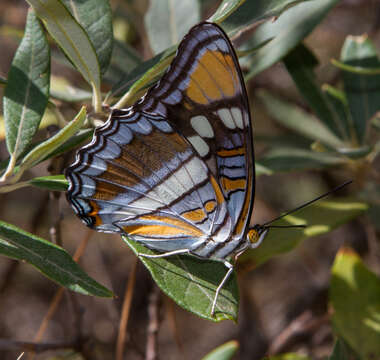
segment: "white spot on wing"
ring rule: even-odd
[[[232,107],[234,108],[231,108],[231,112],[236,125],[238,128],[243,129],[244,127],[242,113],[240,109],[236,107]]]
[[[191,136],[187,138],[188,140],[201,157],[202,157],[208,154],[209,150],[209,146],[208,145],[200,136],[196,135],[195,136]]]
[[[212,138],[214,136],[214,132],[210,123],[206,117],[204,116],[196,116],[192,118],[191,119],[191,124],[193,128],[200,136],[208,138]]]
[[[217,114],[222,121],[225,126],[230,129],[234,129],[236,128],[235,123],[232,117],[231,113],[229,109],[223,108],[224,109],[219,109],[217,112]]]

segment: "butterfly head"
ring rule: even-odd
[[[264,239],[267,234],[270,228],[263,225],[257,224],[254,227],[250,228],[247,234],[247,239],[249,243],[249,247],[251,248],[255,248],[259,246]]]

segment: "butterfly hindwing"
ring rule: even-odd
[[[100,231],[126,233],[136,240],[142,241],[150,247],[169,250],[181,246],[195,245],[208,233],[224,224],[227,216],[227,208],[220,190],[204,162],[185,139],[171,128],[170,124],[161,116],[136,112],[132,109],[128,110],[114,110],[108,122],[96,131],[92,142],[78,152],[76,161],[67,171],[67,176],[70,182],[68,197],[77,213],[86,224]]]

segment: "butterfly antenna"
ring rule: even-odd
[[[266,227],[272,223],[288,215],[308,206],[313,203],[323,198],[328,196],[333,193],[338,191],[344,187],[352,183],[354,181],[350,180],[349,180],[340,185],[333,189],[309,201],[285,213],[266,223],[261,225],[261,226]],[[291,228],[298,227],[306,227],[306,225],[283,225],[285,226],[277,225],[268,226],[271,228],[286,228],[293,227]]]

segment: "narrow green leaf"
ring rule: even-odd
[[[28,181],[29,184],[39,188],[48,190],[53,191],[67,191],[68,186],[68,182],[65,177],[64,175],[53,175],[51,176],[36,177]]]
[[[119,84],[123,84],[128,81],[127,76],[129,74],[139,65],[143,62],[140,56],[134,48],[117,40],[114,40],[114,44],[112,56],[110,65],[107,71],[104,76],[104,79],[112,84],[119,86]]]
[[[343,157],[327,152],[318,152],[297,148],[285,147],[281,146],[273,149],[268,152],[259,160],[260,164],[273,173],[273,172],[314,170],[319,169],[326,169],[331,167],[335,168],[346,163],[346,161]]]
[[[256,177],[260,176],[261,175],[272,175],[273,173],[274,172],[270,169],[262,165],[261,163],[255,162],[255,173]]]
[[[96,52],[87,34],[80,24],[77,22],[67,9],[59,0],[27,0],[34,8],[38,17],[43,21],[48,32],[55,40],[70,60],[88,83],[92,86],[94,94],[94,101],[95,111],[100,111],[101,104],[100,85],[100,68]]]
[[[309,0],[256,0],[254,1],[223,1],[215,13],[210,19],[215,22],[219,22],[223,20],[222,25],[225,30],[232,36],[244,28],[258,21],[272,17],[277,17],[290,8],[298,4]]]
[[[51,97],[66,102],[78,102],[83,103],[92,100],[92,92],[85,90],[72,86],[66,79],[54,76],[52,76],[52,80],[50,92]]]
[[[120,82],[115,84],[112,89],[112,96],[119,96],[129,91],[141,77],[146,76],[149,70],[159,69],[156,74],[149,77],[150,80],[153,80],[155,76],[159,76],[165,71],[166,67],[161,64],[169,64],[175,53],[176,47],[174,46],[164,52],[159,54],[148,60],[143,62],[135,67],[128,75],[120,80]]]
[[[204,357],[203,356],[202,360],[229,360],[233,358],[233,357],[236,353],[239,347],[239,343],[237,341],[233,340],[232,340],[216,348]]]
[[[200,6],[198,1],[190,0],[173,1],[167,0],[151,0],[149,9],[145,17],[145,24],[151,48],[152,48],[155,54],[156,54],[179,42],[189,30],[194,25],[200,22]]]
[[[128,104],[132,104],[137,101],[139,96],[141,96],[140,92],[145,89],[152,85],[155,80],[156,82],[169,65],[173,58],[175,54],[176,46],[173,46],[157,56],[147,62],[145,62],[136,68],[129,76],[130,78],[134,77],[132,81],[136,80],[135,76],[141,72],[141,71],[145,72],[140,78],[131,85],[127,83],[116,91],[118,92],[122,89],[126,89],[125,85],[130,86],[128,90],[125,94],[113,107],[119,109],[126,106]],[[146,69],[147,64],[154,64],[151,68]]]
[[[8,76],[8,82],[5,89],[4,100],[4,114],[6,134],[6,141],[8,150],[11,156],[10,164],[7,173],[11,172],[19,156],[29,145],[38,128],[47,105],[49,93],[50,69],[50,60],[49,47],[41,25],[35,15],[33,11],[29,11],[24,36],[15,54]]]
[[[342,141],[338,138],[322,123],[316,118],[297,106],[276,97],[264,90],[262,90],[257,92],[258,97],[263,101],[270,115],[278,122],[290,129],[303,135],[308,138],[319,141],[327,146],[334,148],[345,147]]]
[[[28,153],[22,161],[20,167],[20,171],[23,171],[33,166],[37,163],[46,158],[63,144],[80,129],[83,125],[86,118],[86,108],[82,107],[76,117],[68,124],[55,135],[37,146],[32,151]]]
[[[334,348],[332,353],[329,357],[328,360],[359,360],[359,359],[348,346],[344,342],[342,339],[337,339],[336,344],[335,342]]]
[[[11,258],[27,262],[37,269],[47,277],[64,287],[83,294],[104,297],[112,297],[113,293],[88,276],[77,264],[64,249],[32,234],[24,231],[13,225],[0,221],[0,253]]]
[[[348,222],[362,214],[368,210],[368,205],[362,202],[354,201],[350,199],[336,199],[338,200],[319,201],[305,208],[298,211],[294,214],[286,216],[285,218],[274,223],[274,225],[306,225],[306,228],[296,229],[271,229],[262,244],[256,249],[246,251],[239,259],[243,263],[248,261],[258,266],[273,257],[293,250],[302,241],[310,237],[317,236],[329,233],[337,227]]]
[[[305,99],[310,107],[318,118],[338,137],[344,138],[345,134],[344,129],[341,128],[337,118],[329,106],[324,94],[320,89],[315,77],[314,69],[318,62],[313,53],[303,44],[300,44],[286,55],[283,60],[286,67],[293,79],[300,93]]]
[[[89,142],[87,141],[92,138],[94,131],[93,127],[89,129],[85,129],[80,131],[76,134],[75,135],[70,137],[66,142],[59,146],[52,152],[47,155],[38,162],[40,162],[44,161],[50,158],[61,155],[81,145],[85,142]]]
[[[100,67],[101,73],[104,74],[109,65],[111,58],[113,43],[112,14],[111,8],[108,0],[62,0],[62,1],[75,19],[83,28],[86,32],[96,52]]]
[[[360,357],[360,359],[380,359],[380,281],[379,277],[365,266],[359,256],[352,250],[348,248],[343,248],[338,253],[333,265],[329,296],[331,304],[334,310],[332,320],[336,333],[346,341]]]
[[[207,20],[211,22],[219,23],[223,21],[235,11],[243,4],[244,4],[245,0],[223,0],[216,11],[215,10],[214,14]]]
[[[55,150],[39,160],[35,165],[50,158],[61,155],[66,152],[75,148],[82,144],[85,141],[87,141],[92,138],[93,133],[95,129],[85,129],[80,131],[76,134],[70,137],[65,143],[61,145]],[[7,166],[10,160],[9,158],[0,162],[0,170],[4,170]],[[30,147],[30,151],[31,151],[42,143],[42,140]],[[19,172],[19,166],[16,166],[14,172],[17,173]],[[23,158],[28,152],[26,152],[19,157]]]
[[[298,134],[289,132],[284,134],[276,135],[267,135],[260,134],[256,132],[254,138],[255,144],[261,143],[272,148],[280,147],[287,148],[296,148],[304,150],[308,150],[312,147],[313,141],[299,136]]]
[[[230,278],[221,291],[217,301],[215,317],[211,317],[211,308],[216,289],[226,273],[227,269],[222,263],[208,260],[202,260],[192,256],[181,255],[162,258],[151,259],[142,257],[140,259],[149,271],[157,284],[165,294],[172,298],[176,303],[185,309],[203,318],[214,321],[218,321],[230,319],[236,322],[239,298],[236,277],[233,273]],[[135,241],[123,237],[123,239],[136,254],[155,254]]]
[[[305,355],[302,355],[294,353],[284,353],[286,354],[282,354],[268,357],[262,360],[312,360],[311,358]]]
[[[336,5],[339,0],[319,0],[317,1],[308,1],[300,3],[284,12],[276,21],[263,23],[255,32],[249,41],[251,46],[263,43],[265,40],[272,39],[268,44],[256,52],[250,57],[251,61],[251,69],[245,79],[249,79],[271,66],[281,59],[314,29],[323,19],[331,8]],[[230,21],[232,17],[244,10],[244,5],[227,20]],[[247,1],[246,4],[250,3],[254,7],[257,2]],[[272,1],[263,0],[260,2],[272,3]],[[288,5],[294,5],[290,1]]]
[[[373,147],[366,145],[362,145],[364,146],[353,148],[340,148],[339,150],[339,154],[341,154],[352,159],[358,159],[366,157],[372,150],[373,152]]]
[[[356,134],[356,141],[359,145],[365,142],[370,119],[376,112],[380,110],[380,74],[376,75],[367,75],[344,71],[343,76],[344,86],[352,116],[354,129]],[[355,67],[366,68],[380,68],[380,63],[375,46],[366,36],[354,37],[349,35],[346,39],[341,52],[341,61],[345,64]]]
[[[343,134],[342,138],[348,142],[351,142],[352,136],[349,130],[354,128],[348,124],[353,124],[353,122],[348,103],[346,96],[344,92],[328,84],[324,84],[322,87],[322,90],[325,94],[326,98],[333,110],[335,121],[339,128],[341,133]]]

